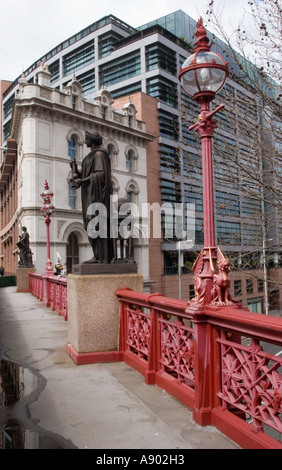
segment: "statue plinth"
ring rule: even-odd
[[[72,266],[72,274],[83,275],[90,275],[114,274],[137,273],[137,266],[135,262],[122,262],[117,261],[112,263],[84,263]]]
[[[19,265],[16,272],[17,282],[17,292],[28,292],[29,290],[29,273],[33,273],[36,272],[36,268],[32,267],[27,267],[23,265]]]
[[[118,358],[119,318],[120,305],[116,293],[118,289],[126,287],[139,292],[143,292],[143,276],[140,274],[123,273],[125,274],[96,274],[88,275],[68,274],[67,279],[68,326],[68,337],[67,352],[76,364],[85,364],[108,361],[112,362]]]

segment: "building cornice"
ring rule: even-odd
[[[13,138],[17,139],[22,120],[26,117],[43,117],[47,120],[64,122],[72,126],[82,124],[84,128],[91,129],[96,128],[103,134],[117,134],[127,140],[130,138],[138,142],[139,145],[146,147],[148,143],[154,140],[154,136],[142,130],[145,125],[142,121],[135,120],[135,127],[124,124],[128,119],[126,114],[111,108],[110,113],[111,119],[107,119],[99,115],[100,110],[99,105],[85,101],[87,100],[82,99],[78,102],[78,109],[73,109],[67,105],[71,97],[67,94],[54,89],[32,84],[28,84],[24,86],[24,90],[20,96],[15,98],[15,102],[11,130],[11,134]],[[26,97],[31,94],[32,96]]]
[[[70,209],[71,210],[61,209],[55,209],[54,213],[52,214],[51,221],[54,219],[60,218],[73,219],[78,219],[76,218],[82,219],[82,213],[80,210],[76,210]],[[33,206],[35,207],[21,207],[21,209],[17,212],[17,216],[18,218],[22,218],[24,216],[41,216],[43,219],[43,216],[41,212],[41,207],[37,206]]]

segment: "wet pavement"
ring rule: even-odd
[[[176,451],[192,449],[238,449],[238,446],[212,427],[200,427],[193,420],[191,411],[158,387],[146,385],[142,376],[124,363],[92,364],[77,367],[66,353],[67,333],[67,322],[29,293],[16,293],[16,287],[5,287],[0,289],[0,349],[1,367],[0,390],[0,448],[29,449],[158,449],[166,452],[170,449]]]

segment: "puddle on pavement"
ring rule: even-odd
[[[22,366],[15,362],[4,359],[0,359],[0,449],[59,449],[76,448],[71,442],[57,435],[48,432],[36,425],[29,416],[27,408],[29,403],[35,400],[41,391],[42,387],[42,381],[39,376],[28,368]]]

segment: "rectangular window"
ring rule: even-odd
[[[99,77],[100,75],[100,86],[104,85],[108,86],[122,81],[138,75],[141,73],[141,63],[140,50],[132,52],[133,53],[129,54],[121,57],[117,59],[106,63],[100,66]]]
[[[226,131],[234,134],[235,132],[236,125],[236,121],[234,118],[234,114],[229,113],[225,110],[221,111],[219,111],[216,115],[216,119],[220,128],[226,130]]]
[[[257,298],[253,299],[248,299],[247,304],[248,309],[252,312],[257,313],[262,313],[262,298]]]
[[[189,130],[188,123],[183,123],[183,120],[182,123],[182,135],[183,143],[186,145],[192,146],[194,148],[198,148],[200,151],[201,145],[201,144],[199,136]]]
[[[4,119],[5,119],[11,114],[12,114],[13,109],[13,105],[15,96],[14,93],[5,103],[3,107],[3,109]]]
[[[179,273],[178,269],[179,257],[179,253],[176,251],[172,251],[168,252],[164,252],[164,275],[175,275]],[[192,267],[197,256],[194,252],[184,252],[183,257],[181,265],[183,261],[183,266],[181,266],[181,274],[190,274],[192,271]],[[195,295],[194,285],[189,285],[189,299],[193,298]]]
[[[177,71],[176,58],[176,53],[172,50],[160,43],[156,43],[146,47],[146,66],[148,71],[153,70],[157,68],[160,68],[166,71],[175,76]]]
[[[228,160],[228,166],[226,160],[223,156],[216,154],[214,156],[214,174],[215,180],[217,185],[222,185],[226,187],[230,187],[238,190],[238,167],[236,167],[236,163],[234,163]]]
[[[95,57],[94,50],[94,43],[95,42],[91,41],[65,55],[63,58],[63,70],[64,76],[75,73],[78,70],[84,67],[89,64],[94,62]]]
[[[257,288],[258,292],[263,292],[264,290],[264,281],[262,279],[258,279],[257,282]]]
[[[185,93],[181,92],[181,102],[184,109],[183,110],[186,114],[183,115],[183,119],[184,118],[186,122],[186,126],[187,126],[187,122],[189,119],[189,126],[193,121],[197,122],[199,114],[199,107],[197,103]]]
[[[259,199],[249,198],[248,199],[244,198],[241,205],[242,207],[242,216],[249,217],[247,216],[259,214],[261,213],[261,202]]]
[[[176,252],[165,252],[164,255],[164,274],[167,275],[173,275],[178,274],[178,253]]]
[[[176,182],[167,180],[161,180],[161,188],[162,202],[180,203],[181,199],[181,193],[180,184]]]
[[[120,88],[111,92],[113,99],[115,99],[132,94],[139,92],[141,92],[142,88],[141,87],[141,82],[138,82],[123,88]]]
[[[147,80],[147,94],[155,98],[168,105],[173,107],[177,107],[177,95],[176,84],[161,77],[154,77]]]
[[[248,96],[248,95],[237,90],[237,98],[236,98],[239,105],[241,111],[243,115],[247,116],[250,121],[250,123],[252,122],[256,122],[257,120],[258,115],[257,110],[257,104],[256,100]]]
[[[93,70],[88,71],[88,72],[78,76],[77,79],[80,83],[82,87],[83,91],[83,96],[88,95],[86,94],[92,93],[95,89],[95,74]]]
[[[247,279],[246,282],[246,290],[247,294],[252,294],[253,292],[253,280],[251,279]]]
[[[239,200],[238,195],[216,191],[216,205],[217,213],[227,215],[240,216],[240,211]]]
[[[196,218],[195,225],[195,243],[198,244],[202,244],[204,241],[203,221],[203,219]]]
[[[161,156],[161,171],[170,173],[171,175],[179,174],[180,169],[180,165],[179,156],[177,151],[178,150],[173,147],[171,147],[166,145],[162,145],[160,146]]]
[[[219,221],[218,220],[217,225],[218,245],[225,244],[237,245],[241,244],[241,227],[240,223],[230,222]]]
[[[238,176],[237,153],[238,153],[237,144],[235,140],[228,137],[217,134],[214,139],[213,144],[214,166],[214,174],[216,182],[225,186],[238,188]]]
[[[52,84],[58,80],[59,80],[60,76],[59,64],[59,60],[56,60],[56,61],[49,65],[49,72],[51,73],[51,77],[50,82]]]
[[[244,224],[243,225],[243,241],[244,245],[258,245],[262,244],[262,227],[258,225]]]
[[[123,38],[122,36],[112,30],[103,35],[99,36],[99,58],[102,58],[107,56],[111,54],[111,53],[114,49],[114,44],[118,41]]]
[[[3,137],[4,141],[8,139],[9,137],[10,139],[11,125],[11,120],[10,120],[4,125],[3,130]]]
[[[190,153],[184,151],[183,154],[183,171],[185,176],[196,178],[196,179],[201,181],[202,179],[202,163],[201,154],[195,154],[191,152],[188,152]]]
[[[200,186],[196,186],[187,184],[184,184],[184,203],[195,204],[195,210],[201,212],[202,214],[203,210],[203,198],[202,189]]]
[[[171,140],[178,141],[179,137],[178,117],[175,115],[166,112],[162,110],[161,109],[159,114],[160,126],[160,135],[165,138],[167,138]]]
[[[234,295],[236,296],[240,296],[242,295],[242,291],[241,280],[234,280]]]
[[[169,203],[169,205],[172,210],[172,212],[164,210],[161,215],[162,231],[163,237],[170,240],[176,240],[176,223],[175,216],[173,208],[175,208],[175,204],[181,202],[181,191],[180,184],[174,181],[166,180],[161,180],[161,190],[162,204]]]

